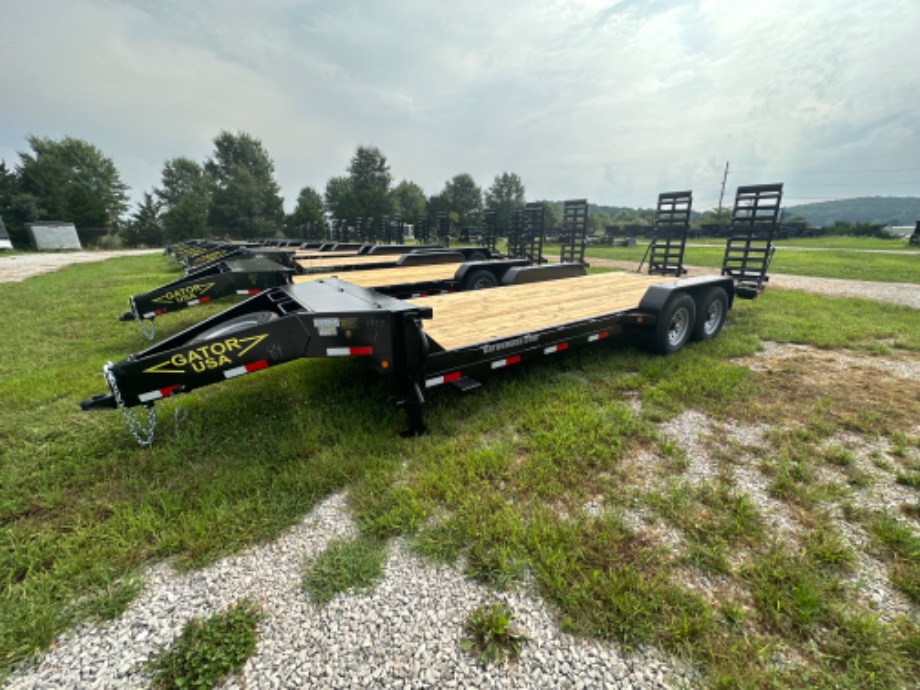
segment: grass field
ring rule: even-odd
[[[909,247],[906,240],[889,240],[833,237],[807,240],[777,241],[777,249],[770,267],[772,273],[887,282],[920,283],[920,247]],[[721,268],[725,240],[713,240],[688,241],[685,256],[685,265]],[[636,247],[592,247],[587,252],[589,263],[591,257],[638,262],[643,258],[648,240],[639,240]],[[881,252],[905,252],[899,254]]]
[[[920,681],[920,380],[895,377],[872,362],[920,362],[920,311],[899,307],[774,290],[732,309],[728,326],[718,338],[662,359],[622,342],[495,376],[472,396],[435,390],[426,411],[430,436],[401,439],[402,413],[387,405],[387,389],[355,361],[302,361],[197,391],[182,401],[188,417],[175,423],[168,405],[162,407],[159,441],[141,450],[124,431],[119,413],[80,413],[77,402],[105,389],[100,366],[146,347],[135,325],[117,322],[127,297],[175,277],[163,256],[147,256],[77,266],[0,288],[0,311],[7,325],[0,350],[0,575],[0,662],[5,670],[47,647],[59,632],[85,619],[117,616],[140,589],[143,566],[165,558],[191,569],[277,535],[332,492],[346,491],[362,536],[374,545],[402,535],[426,558],[454,562],[462,555],[469,575],[499,588],[517,586],[528,574],[567,630],[633,645],[654,644],[695,664],[709,687],[915,687]],[[690,413],[707,420],[699,442],[713,458],[707,480],[700,481],[694,459],[667,430]],[[862,563],[881,563],[885,588],[908,609],[876,610],[861,594]],[[801,354],[760,369],[749,365],[765,342],[801,348]],[[217,304],[160,319],[161,337],[225,307]],[[815,252],[807,269],[846,273],[855,269],[834,252]],[[823,356],[849,357],[842,374],[820,368]],[[748,490],[744,475],[754,476],[766,497]],[[885,275],[903,281],[910,263]],[[873,500],[883,488],[895,503]],[[779,513],[792,528],[776,528]]]

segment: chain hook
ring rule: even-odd
[[[132,409],[126,408],[112,369],[112,362],[108,362],[103,368],[104,378],[112,391],[117,406],[122,412],[126,427],[140,447],[150,447],[154,441],[157,419],[155,407],[152,403],[145,405],[145,411],[143,415]]]

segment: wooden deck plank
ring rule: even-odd
[[[424,331],[437,343],[446,349],[453,349],[504,338],[637,307],[650,285],[672,282],[674,278],[625,273],[607,273],[487,290],[457,293],[435,297],[408,300],[413,304],[433,308],[433,318],[424,322]]]
[[[461,264],[457,263],[398,267],[359,271],[361,270],[336,271],[325,273],[315,273],[293,277],[293,282],[297,283],[334,277],[338,277],[343,280],[358,286],[371,288],[377,286],[394,285],[441,280],[448,280],[454,277]]]

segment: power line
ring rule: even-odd
[[[850,174],[881,173],[912,171],[920,171],[920,167],[912,167],[908,168],[873,169],[844,171],[816,171],[812,172],[802,171],[796,171],[795,175],[827,175]],[[740,173],[747,174],[763,174],[759,172],[755,173],[751,171],[743,171],[733,171],[732,174],[736,175]]]

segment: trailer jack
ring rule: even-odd
[[[401,437],[406,438],[420,437],[428,434],[428,430],[423,420],[422,407],[425,403],[425,399],[420,386],[418,382],[413,381],[411,387],[410,398],[396,401],[396,406],[405,409],[407,415],[408,427],[404,431],[400,433]]]

